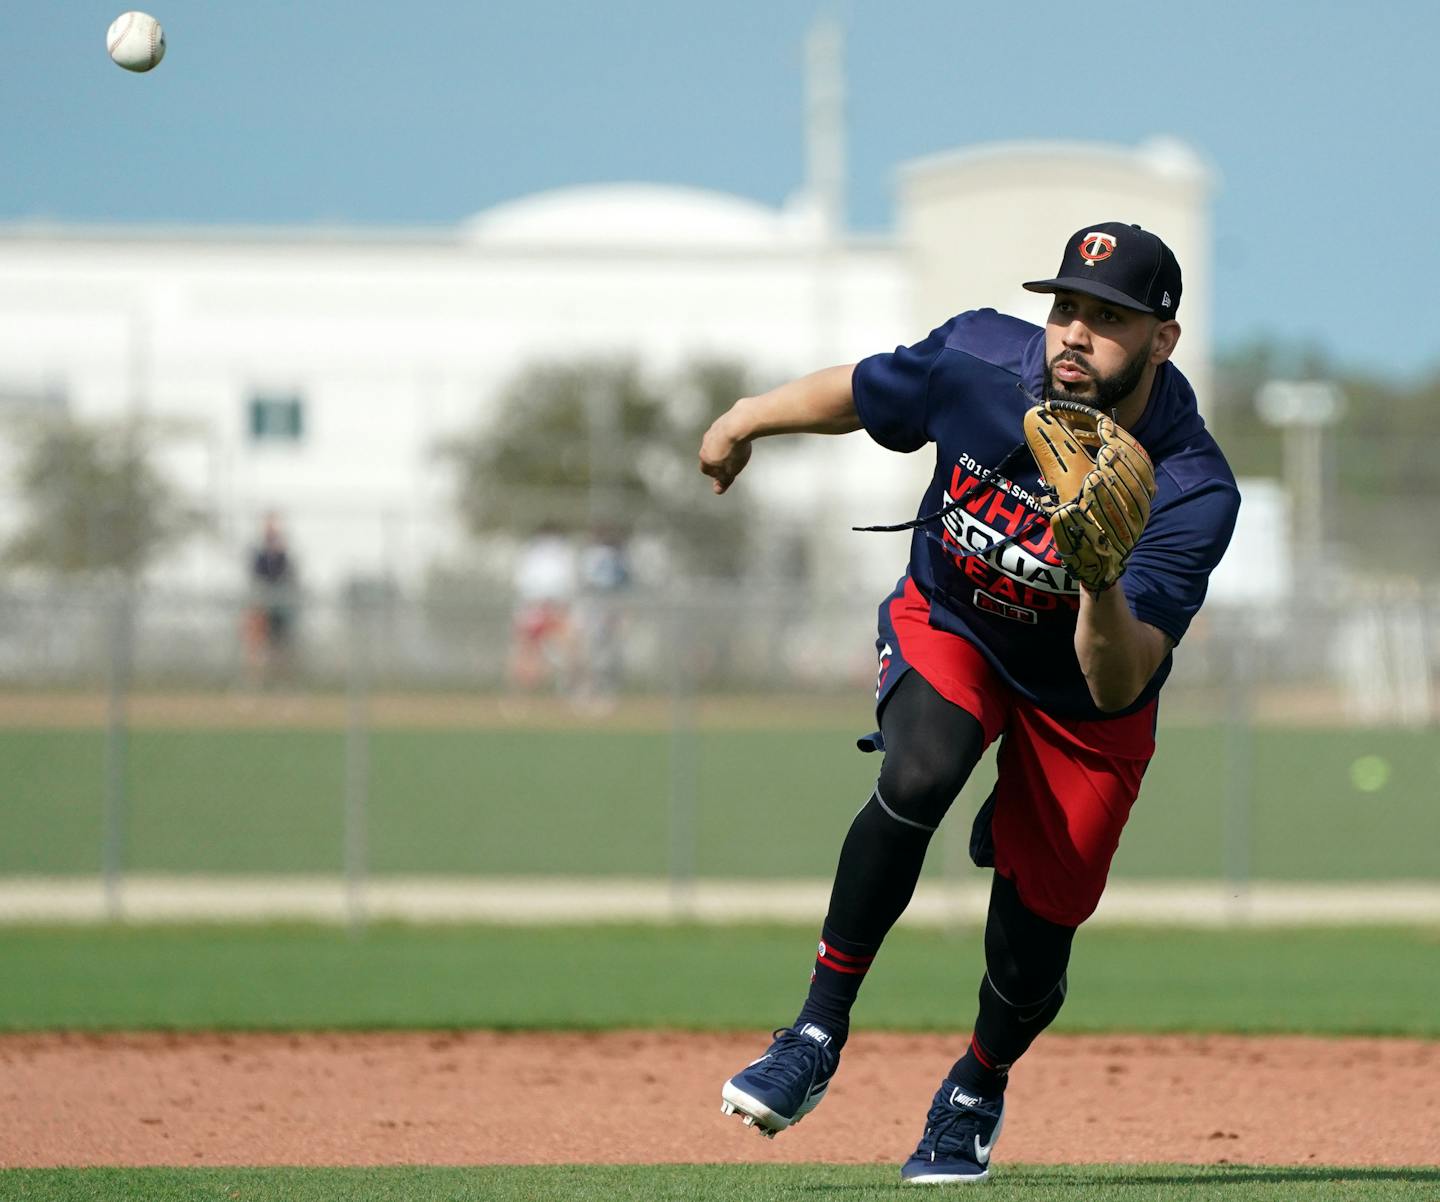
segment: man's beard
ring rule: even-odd
[[[1149,347],[1140,350],[1113,375],[1106,377],[1090,376],[1095,386],[1093,395],[1073,391],[1067,383],[1054,379],[1054,367],[1061,362],[1075,362],[1089,371],[1090,366],[1068,351],[1062,351],[1047,364],[1045,371],[1045,399],[1074,401],[1107,411],[1113,410],[1138,386],[1148,363]]]

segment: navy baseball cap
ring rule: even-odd
[[[1180,301],[1182,284],[1180,267],[1173,253],[1158,236],[1130,223],[1107,222],[1081,228],[1067,243],[1058,273],[1053,279],[1024,282],[1023,287],[1031,292],[1046,293],[1068,290],[1095,296],[1125,308],[1147,312],[1163,319],[1174,318]]]

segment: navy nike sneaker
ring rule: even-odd
[[[801,1119],[819,1104],[838,1065],[839,1053],[832,1049],[832,1036],[816,1024],[806,1023],[799,1028],[781,1028],[773,1033],[774,1041],[765,1054],[730,1079],[722,1089],[722,1114],[742,1114],[745,1126],[752,1126],[769,1138]]]
[[[947,1079],[935,1095],[928,1113],[925,1131],[915,1151],[900,1170],[903,1182],[914,1184],[939,1184],[983,1181],[988,1175],[991,1152],[1003,1126],[1004,1097],[984,1098],[970,1095]]]

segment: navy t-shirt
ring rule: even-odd
[[[963,495],[961,508],[914,531],[908,574],[930,603],[930,625],[967,638],[1019,694],[1056,715],[1086,718],[1118,717],[1095,708],[1073,648],[1080,589],[1059,560],[1047,522],[1036,517],[1043,478],[1024,444],[1022,419],[1043,389],[1044,330],[987,308],[958,315],[913,346],[867,358],[856,366],[853,383],[855,405],[864,428],[882,446],[905,453],[936,443],[936,469],[917,514],[931,514]],[[1240,502],[1234,477],[1198,412],[1193,391],[1180,371],[1167,362],[1159,369],[1145,412],[1131,432],[1154,461],[1157,489],[1150,519],[1120,581],[1133,614],[1179,642],[1205,597],[1208,578],[1229,544]],[[1127,714],[1150,702],[1170,672],[1171,657],[1165,659]],[[999,484],[986,484],[980,469],[1001,473]]]

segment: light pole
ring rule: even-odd
[[[1322,562],[1325,537],[1326,477],[1323,433],[1343,416],[1346,404],[1342,390],[1331,381],[1271,380],[1262,385],[1256,396],[1256,407],[1261,419],[1283,433],[1283,476],[1292,507],[1291,522],[1292,545],[1299,570],[1308,574]]]

